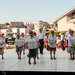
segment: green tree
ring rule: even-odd
[[[8,26],[9,25],[10,25],[8,22],[4,24]]]

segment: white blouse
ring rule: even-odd
[[[21,47],[23,44],[24,46],[24,43],[22,39],[20,38],[18,39],[17,37],[15,40],[15,45],[18,45],[16,46]]]
[[[21,35],[21,39],[25,42],[23,43],[26,43],[26,37],[24,36],[23,38]]]
[[[5,41],[3,37],[0,37],[0,44],[4,43],[5,43]],[[4,44],[2,45],[0,45],[0,48],[3,48],[4,46]]]
[[[56,35],[54,35],[54,37],[51,35],[48,36],[48,46],[52,48],[55,48],[56,46],[55,40],[56,42],[57,40]],[[50,41],[52,44],[49,43]]]
[[[73,38],[70,34],[69,36],[68,41],[68,46],[73,46],[72,43],[75,44],[75,37],[73,35]]]
[[[29,49],[33,49],[37,48],[37,42],[38,40],[35,36],[32,38],[29,36],[27,40]]]

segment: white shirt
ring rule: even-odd
[[[0,37],[0,44],[4,43],[5,43],[5,41],[3,37]],[[4,47],[4,44],[2,45],[0,45],[0,48]]]
[[[43,39],[44,40],[45,39],[45,35],[44,32],[40,32],[42,33],[38,32],[38,39]]]
[[[55,34],[54,37],[51,35],[48,36],[48,46],[52,48],[55,48],[56,46],[55,40],[56,42],[57,39]],[[49,43],[50,41],[52,44]]]
[[[15,40],[15,45],[18,45],[16,46],[21,47],[23,44],[24,46],[24,43],[22,39],[20,38],[18,39],[17,37]]]
[[[32,38],[29,36],[27,40],[29,49],[33,49],[37,48],[37,42],[38,40],[35,36]]]
[[[71,33],[67,32],[66,32],[65,37],[68,41],[68,38],[70,34]]]
[[[73,35],[73,37],[70,35],[69,34],[68,41],[68,46],[73,46],[72,43],[75,43],[75,40],[74,42],[75,37]]]
[[[25,42],[23,43],[26,43],[26,37],[24,36],[23,38],[21,35],[21,39]]]
[[[37,36],[33,36],[37,39],[38,42],[39,40]],[[37,45],[37,49],[38,47],[38,43],[36,41]]]
[[[64,35],[61,35],[61,41],[64,41]]]

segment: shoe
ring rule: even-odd
[[[74,58],[71,59],[74,60]]]
[[[52,56],[51,59],[52,60],[53,60]]]
[[[36,64],[36,62],[33,63]]]
[[[3,57],[2,60],[4,59]]]
[[[31,62],[28,63],[31,64]]]
[[[19,57],[18,58],[19,60]]]
[[[41,53],[42,55],[44,54],[42,53]]]
[[[39,57],[36,58],[39,59]]]
[[[18,58],[21,59],[21,57]]]
[[[55,56],[54,59],[56,60]]]

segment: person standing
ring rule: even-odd
[[[16,38],[16,34],[14,32],[13,37],[14,42]]]
[[[67,41],[67,48],[68,46],[68,38],[70,34],[70,30],[72,29],[69,29],[67,33],[66,31],[65,38]]]
[[[15,40],[16,50],[18,57],[18,59],[21,59],[22,48],[24,44],[23,40],[21,39],[19,34],[17,34],[17,36]]]
[[[38,36],[39,42],[41,46],[39,47],[40,49],[40,54],[44,55],[43,54],[43,50],[44,44],[45,34],[40,27],[38,34]]]
[[[54,54],[54,59],[56,59],[55,56],[56,49],[56,45],[57,39],[55,33],[54,35],[54,31],[51,31],[51,33],[48,37],[48,45],[47,50],[50,51],[51,59],[52,60],[53,60],[52,55],[52,50]]]
[[[73,60],[74,60],[75,48],[75,38],[73,34],[73,30],[70,30],[70,34],[68,38],[68,45],[67,52],[70,53],[70,59]],[[73,54],[73,58],[72,56]]]
[[[60,34],[61,38],[61,47],[63,51],[65,50],[64,43],[64,36],[61,32]]]
[[[25,55],[25,51],[26,45],[26,38],[23,32],[21,35],[21,38],[24,42],[23,49],[22,47],[23,51],[23,55]]]
[[[38,42],[37,45],[36,51],[37,55],[37,59],[39,59],[38,54]],[[36,32],[34,32],[34,35],[39,42],[38,36],[37,38],[36,33]]]
[[[40,46],[39,42],[35,37],[32,30],[31,32],[30,30],[30,35],[27,39],[26,46],[29,50],[29,54],[26,56],[29,57],[29,64],[31,64],[31,58],[34,58],[34,64],[36,64],[36,54],[37,42],[39,47],[39,44]]]
[[[4,59],[3,55],[4,53],[4,47],[5,41],[3,37],[2,38],[0,33],[0,55],[2,55],[2,59]]]

